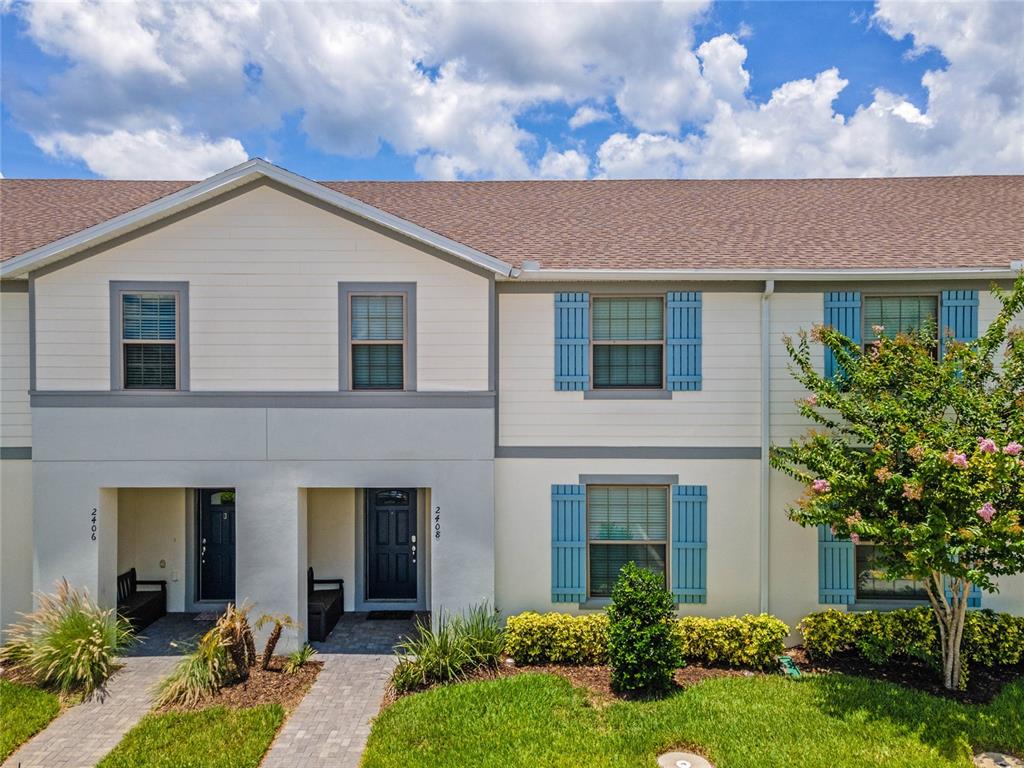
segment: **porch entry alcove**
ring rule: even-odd
[[[307,565],[313,568],[317,578],[340,578],[345,581],[344,608],[346,612],[396,609],[425,610],[429,584],[429,528],[425,510],[429,510],[430,488],[395,487],[375,488],[306,488],[307,532]]]
[[[116,566],[117,574],[123,574],[135,568],[139,580],[167,581],[167,612],[201,612],[219,610],[236,598],[236,517],[234,489],[158,488],[118,488],[117,493],[117,539]]]

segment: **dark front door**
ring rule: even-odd
[[[235,597],[235,494],[233,490],[199,490],[198,540],[199,600],[232,601]]]
[[[416,573],[416,495],[415,489],[368,489],[367,494],[366,523],[367,571],[367,600],[392,599],[416,600],[417,596]]]

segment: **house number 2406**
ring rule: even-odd
[[[97,540],[97,508],[92,508],[91,515],[90,525],[91,537],[92,542]]]
[[[441,535],[441,526],[440,507],[438,506],[433,509],[433,534],[435,539],[440,539]]]

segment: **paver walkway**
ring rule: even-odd
[[[190,615],[173,614],[158,621],[144,631],[146,640],[134,649],[124,661],[124,666],[110,680],[103,699],[95,698],[70,708],[8,758],[2,768],[93,768],[151,708],[153,687],[175,664],[180,650],[170,643],[205,630],[207,625],[193,621]]]
[[[263,763],[262,768],[353,768],[358,766],[369,733],[372,719],[379,711],[394,662],[393,648],[395,643],[412,632],[413,624],[409,621],[367,621],[364,614],[346,614],[325,642],[314,644],[324,665],[313,686],[282,728]]]

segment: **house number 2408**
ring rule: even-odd
[[[441,535],[440,509],[439,505],[433,509],[433,534],[435,539],[440,539]]]
[[[97,538],[97,508],[92,508],[91,515],[91,525],[90,529],[91,533],[91,540],[96,542]]]

